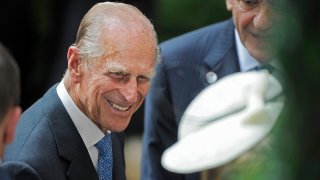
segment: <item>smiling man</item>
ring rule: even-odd
[[[75,44],[69,47],[67,55],[68,61],[68,68],[61,82],[49,89],[47,93],[28,109],[23,114],[17,129],[16,139],[6,152],[3,166],[15,179],[78,180],[112,179],[121,180],[126,179],[125,175],[124,154],[123,150],[124,142],[122,133],[128,125],[133,114],[141,105],[148,91],[150,81],[158,55],[157,40],[155,31],[149,20],[135,7],[121,3],[106,2],[97,4],[89,10],[80,23]]]
[[[225,0],[227,9],[232,13],[232,18],[222,22],[216,23],[163,42],[160,46],[163,58],[157,67],[157,73],[154,78],[145,105],[145,116],[143,142],[142,162],[141,173],[142,180],[199,180],[199,173],[187,174],[182,174],[169,172],[161,166],[161,157],[164,151],[177,141],[177,131],[181,117],[188,105],[199,92],[211,84],[215,83],[224,77],[236,72],[244,72],[259,68],[263,65],[269,63],[271,59],[275,59],[272,48],[272,44],[277,36],[275,29],[279,23],[278,5],[279,1],[269,0]],[[223,138],[221,137],[210,137],[213,138]]]

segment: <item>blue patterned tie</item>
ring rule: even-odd
[[[99,180],[112,180],[112,170],[113,162],[112,151],[112,147],[111,134],[107,133],[95,146],[97,147],[99,151],[98,164],[98,170]]]
[[[280,82],[284,87],[285,80],[284,80],[282,72],[275,67],[269,64],[267,64],[257,67],[253,68],[252,70],[258,71],[263,70],[268,70],[269,73],[273,75],[276,79],[280,81]]]

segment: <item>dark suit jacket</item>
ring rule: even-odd
[[[10,179],[6,172],[2,170],[4,169],[0,168],[0,180],[10,180]]]
[[[235,28],[231,19],[220,23],[208,26],[172,39],[161,44],[160,46],[163,57],[163,61],[157,66],[156,76],[153,80],[150,91],[145,104],[145,119],[143,141],[141,176],[143,180],[166,180],[199,179],[199,173],[185,175],[181,175],[169,172],[162,168],[160,162],[163,151],[177,141],[177,129],[182,115],[188,105],[195,96],[202,90],[209,85],[206,78],[208,72],[214,72],[219,79],[225,76],[240,70],[236,49],[234,33]]]
[[[34,180],[38,179],[51,180],[98,180],[98,176],[84,143],[70,117],[65,109],[56,92],[56,84],[40,99],[27,110],[23,114],[17,127],[14,142],[6,149],[5,154],[3,167],[9,172],[9,174],[17,179],[30,179]],[[112,133],[113,153],[113,175],[115,180],[121,180],[125,179],[125,170],[123,146],[124,138],[122,133]]]

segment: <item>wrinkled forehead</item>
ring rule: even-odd
[[[157,42],[152,25],[148,21],[146,18],[140,17],[115,16],[107,19],[102,20],[100,31],[99,42],[101,46],[103,54],[99,59],[104,61],[108,60],[108,67],[119,68],[117,69],[125,70],[125,66],[129,66],[135,64],[142,67],[150,67],[155,63],[156,59]]]
[[[136,18],[127,18],[127,20],[115,17],[111,20],[109,19],[107,23],[102,26],[100,39],[102,44],[109,50],[108,54],[117,51],[128,50],[129,47],[133,53],[135,49],[140,48],[144,48],[145,50],[149,50],[148,48],[156,49],[157,42],[152,26],[146,22],[141,21]]]

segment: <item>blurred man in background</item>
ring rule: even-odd
[[[160,160],[164,150],[177,141],[177,130],[181,117],[189,103],[201,90],[225,76],[239,71],[243,72],[261,68],[263,66],[270,63],[275,58],[273,53],[272,44],[276,38],[275,29],[280,17],[277,11],[277,3],[272,0],[226,0],[227,9],[232,12],[232,18],[228,20],[208,26],[175,38],[160,44],[163,60],[157,67],[157,74],[153,80],[151,88],[145,104],[145,122],[144,127],[141,174],[141,179],[146,180],[184,180],[195,180],[199,179],[199,173],[183,175],[169,172],[161,166]]]
[[[20,97],[20,73],[19,68],[15,60],[7,49],[0,43],[0,82],[1,86],[0,91],[0,157],[3,157],[4,150],[4,146],[12,142],[13,141],[15,128],[21,113],[21,109],[19,105]],[[5,173],[0,168],[0,180],[7,180],[8,178]]]

